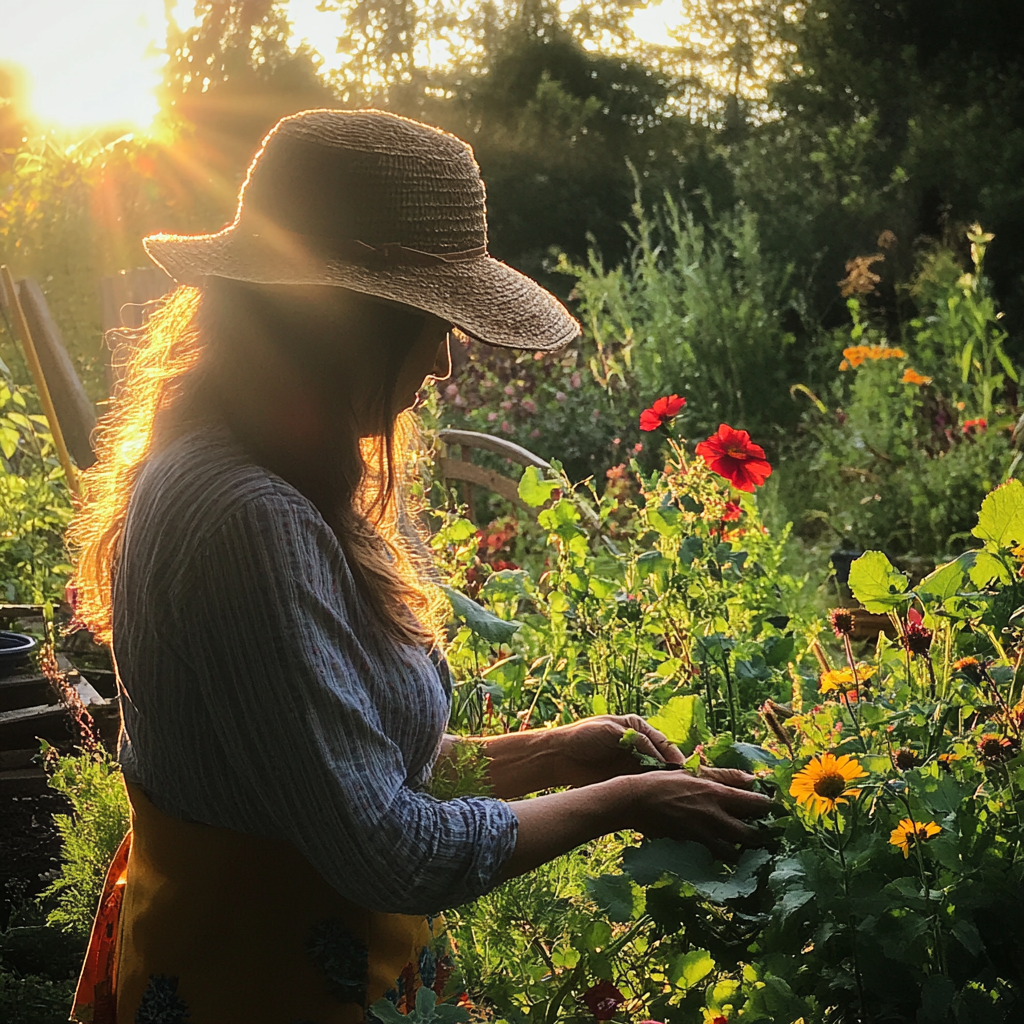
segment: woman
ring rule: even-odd
[[[634,760],[617,745],[625,728],[636,728],[645,752],[679,764],[680,752],[638,717],[601,717],[563,728],[483,739],[494,797],[435,801],[422,788],[456,742],[444,734],[452,691],[437,641],[445,618],[406,498],[410,412],[424,379],[449,375],[448,333],[453,327],[495,345],[553,351],[578,335],[578,325],[557,301],[533,282],[487,256],[483,185],[468,145],[436,129],[377,111],[308,111],[280,121],[252,163],[234,222],[215,236],[151,236],[146,249],[182,286],[153,318],[128,363],[122,389],[100,435],[99,454],[74,531],[80,616],[114,648],[122,712],[119,754],[132,811],[132,831],[111,866],[76,1000],[76,1019],[207,1024],[359,1021],[368,1005],[384,995],[405,1006],[419,984],[439,985],[430,914],[468,900],[593,838],[621,828],[699,840],[726,857],[758,837],[744,821],[767,804],[740,772],[635,774]],[[544,788],[574,789],[525,801],[516,799]]]

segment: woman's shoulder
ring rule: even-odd
[[[152,454],[141,471],[133,492],[129,514],[131,525],[137,530],[155,522],[165,530],[170,526],[173,533],[186,536],[193,545],[220,532],[229,521],[248,511],[256,511],[269,527],[284,516],[293,526],[297,518],[315,525],[321,518],[311,502],[294,487],[255,461],[225,427],[205,424],[180,435]]]

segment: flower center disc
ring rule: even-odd
[[[742,449],[732,448],[728,448],[726,454],[734,459],[745,460],[748,456],[747,450]]]
[[[842,795],[846,788],[846,780],[843,775],[837,772],[825,772],[814,783],[814,791],[820,797],[830,800],[835,800]]]

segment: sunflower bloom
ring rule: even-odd
[[[834,811],[838,804],[847,803],[846,797],[856,797],[861,791],[857,788],[850,788],[849,783],[868,776],[857,759],[849,755],[842,755],[837,758],[832,753],[826,753],[812,758],[807,765],[793,777],[789,793],[804,807],[816,814]]]
[[[911,846],[916,843],[926,841],[941,831],[941,827],[933,821],[922,823],[909,818],[900,820],[898,827],[891,831],[890,844],[902,849],[905,858],[909,858]]]

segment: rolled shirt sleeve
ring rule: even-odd
[[[516,845],[517,819],[507,804],[491,798],[468,798],[440,801],[413,788],[402,751],[385,729],[381,712],[401,718],[403,703],[421,720],[424,716],[409,688],[418,680],[410,665],[426,656],[390,642],[361,601],[337,538],[312,506],[281,481],[270,493],[244,501],[203,537],[193,571],[180,574],[175,605],[185,611],[185,656],[199,703],[192,720],[209,729],[207,766],[221,766],[187,791],[188,812],[197,819],[284,838],[293,843],[340,894],[372,911],[429,914],[473,899],[493,888],[496,876]],[[447,717],[447,694],[440,709],[427,742],[437,747]],[[397,701],[397,712],[383,707]]]

